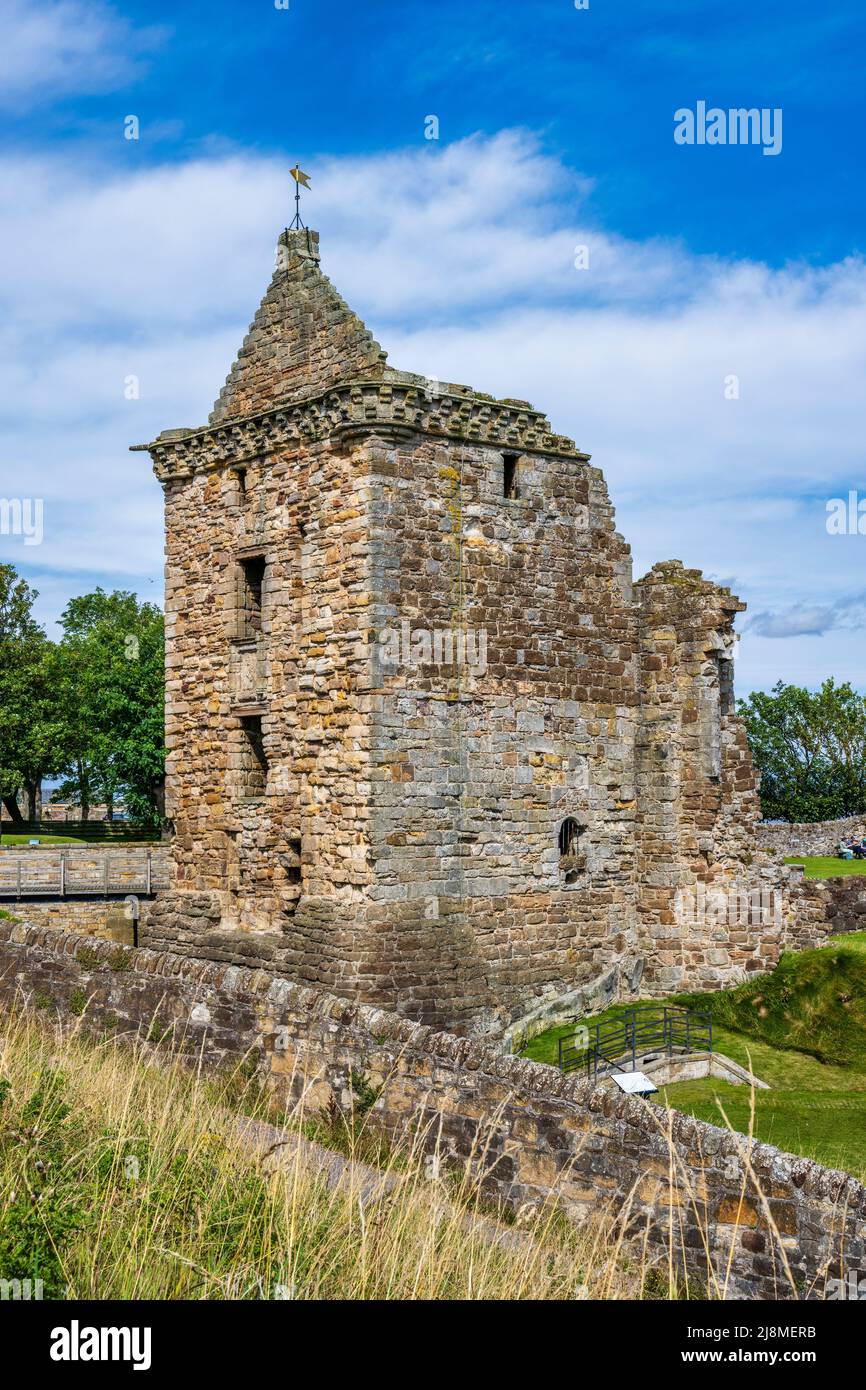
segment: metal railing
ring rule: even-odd
[[[589,1077],[594,1079],[608,1071],[637,1070],[637,1057],[663,1053],[670,1057],[676,1052],[713,1051],[712,1017],[709,1013],[652,1005],[629,1010],[620,1018],[586,1025],[558,1039],[559,1070],[569,1072],[585,1066]]]
[[[40,821],[13,822],[5,817],[0,824],[0,845],[5,845],[7,836],[31,836],[35,838],[54,836],[68,836],[89,844],[105,845],[122,844],[129,842],[152,842],[155,846],[161,843],[160,832],[152,826],[126,821],[90,820],[86,821],[60,816],[54,816],[47,812]]]
[[[108,897],[133,895],[148,896],[167,888],[169,880],[168,857],[165,850],[145,848],[136,850],[116,848],[111,850],[78,852],[43,850],[0,850],[0,899],[44,898],[53,900],[84,896]]]

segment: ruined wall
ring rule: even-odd
[[[633,823],[634,819],[635,629],[629,551],[616,530],[604,480],[584,455],[520,452],[419,438],[395,445],[371,445],[372,505],[371,617],[379,637],[374,652],[378,689],[372,713],[373,780],[371,838],[375,876],[370,917],[386,943],[397,942],[398,993],[414,1018],[499,1027],[546,994],[557,994],[599,974],[634,947]],[[569,816],[578,827],[570,856],[561,854],[560,829]]]
[[[162,1047],[175,1046],[201,1066],[216,1067],[253,1054],[280,1107],[303,1095],[307,1114],[331,1102],[348,1108],[358,1074],[380,1093],[364,1122],[397,1139],[413,1129],[454,1168],[471,1162],[489,1193],[514,1207],[542,1203],[552,1192],[575,1220],[609,1202],[651,1255],[664,1263],[672,1228],[675,1266],[682,1263],[709,1288],[740,1298],[793,1297],[822,1294],[825,1280],[862,1267],[866,1254],[866,1188],[851,1177],[674,1113],[639,1099],[591,1087],[540,1065],[504,1056],[478,1043],[415,1025],[383,1011],[358,1005],[266,975],[143,950],[118,956],[116,947],[70,934],[0,924],[0,998],[6,1008],[32,997],[51,998],[63,1020],[79,1016],[69,1003],[83,989],[89,998],[82,1024],[118,1037],[168,1030]]]
[[[676,561],[657,565],[634,587],[641,607],[640,708],[637,761],[639,914],[646,962],[644,989],[659,995],[682,987],[712,989],[736,979],[742,972],[769,968],[777,959],[789,904],[768,897],[781,891],[784,876],[755,846],[754,833],[761,809],[744,727],[736,714],[733,695],[733,618],[745,606],[729,593]],[[708,893],[730,895],[730,911],[707,913]],[[751,913],[738,911],[737,895],[751,895],[756,905]]]
[[[805,879],[794,870],[790,891],[793,905],[792,922],[787,949],[801,949],[826,944],[830,936],[866,930],[866,876],[855,875],[813,880]]]

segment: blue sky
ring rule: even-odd
[[[168,427],[203,422],[269,277],[274,237],[291,212],[287,167],[299,157],[314,179],[304,213],[321,231],[325,270],[385,345],[393,365],[533,400],[603,468],[638,572],[673,555],[732,585],[748,602],[737,679],[741,691],[782,678],[813,684],[831,673],[865,688],[863,535],[828,536],[826,501],[866,487],[863,373],[866,356],[866,283],[862,163],[864,14],[862,4],[700,3],[636,0],[536,0],[532,3],[290,0],[288,10],[265,2],[106,5],[75,0],[0,0],[4,49],[0,66],[4,406],[0,418],[0,496],[44,499],[44,538],[40,547],[0,534],[0,552],[40,588],[40,615],[51,624],[69,596],[100,583],[160,596],[161,496],[143,458],[126,449]],[[783,151],[774,158],[751,146],[677,146],[674,111],[697,104],[782,109]],[[139,117],[140,140],[123,139],[124,117]],[[424,140],[427,116],[439,118],[439,140]],[[575,268],[575,246],[589,247],[589,269]],[[740,397],[724,394],[735,375]]]
[[[186,161],[193,151],[237,148],[283,157],[296,147],[310,160],[321,154],[355,154],[410,146],[418,140],[419,112],[439,114],[443,141],[525,125],[543,134],[546,149],[597,181],[607,220],[626,236],[683,236],[694,249],[756,257],[777,265],[799,256],[816,263],[840,258],[859,248],[866,203],[860,165],[866,100],[862,75],[866,12],[855,0],[839,0],[830,7],[794,0],[695,2],[680,0],[590,0],[589,10],[577,12],[572,0],[493,3],[489,0],[370,0],[292,0],[284,11],[264,0],[164,4],[137,0],[124,5],[113,36],[107,6],[79,6],[104,22],[117,54],[113,74],[81,55],[81,82],[47,91],[37,109],[7,110],[8,134],[26,146],[65,145],[72,159],[80,141],[114,160],[119,95],[128,98],[150,130],[137,159]],[[784,160],[744,157],[739,149],[682,151],[669,139],[672,109],[694,101],[697,93],[718,106],[782,106],[788,144]]]

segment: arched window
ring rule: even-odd
[[[567,817],[560,825],[558,833],[558,844],[560,856],[560,867],[566,884],[572,884],[578,881],[581,873],[585,868],[585,855],[580,850],[580,837],[584,828],[572,817]]]
[[[562,857],[570,856],[576,852],[581,829],[576,820],[569,816],[560,825],[558,834],[559,850]]]

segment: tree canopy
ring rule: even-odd
[[[20,787],[30,787],[54,770],[55,751],[49,728],[48,712],[44,703],[50,645],[42,629],[33,617],[32,608],[37,594],[17,573],[12,565],[4,564],[0,566],[0,795],[11,811]]]
[[[32,616],[35,593],[8,565],[0,567],[0,795],[15,819],[20,816],[15,799],[22,788],[27,792],[30,817],[35,817],[37,791],[44,777],[62,777],[59,795],[77,802],[86,820],[92,805],[103,800],[110,810],[122,798],[132,819],[157,825],[163,816],[164,755],[164,628],[161,610],[128,592],[101,590],[71,600],[61,617],[61,640],[52,642]]]
[[[761,776],[760,797],[764,818],[806,822],[840,818],[866,812],[866,699],[847,682],[838,685],[830,678],[815,692],[779,681],[770,693],[755,692],[746,700],[739,701],[739,712],[745,723],[753,760]]]

